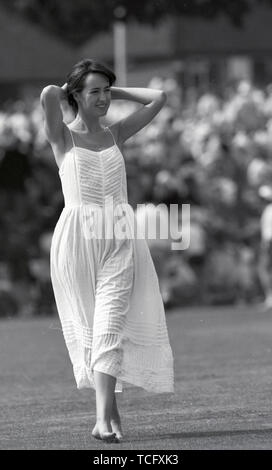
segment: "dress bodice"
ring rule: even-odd
[[[124,158],[112,135],[114,142],[112,146],[100,151],[96,151],[74,145],[75,143],[72,131],[69,128],[74,146],[66,153],[63,161],[59,169],[59,175],[61,180],[62,188],[65,204],[65,206],[74,206],[89,204],[104,206],[105,202],[108,198],[112,198],[113,204],[118,204],[123,202],[127,202],[127,185]]]

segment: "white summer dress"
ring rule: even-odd
[[[124,386],[135,385],[153,393],[174,392],[173,356],[169,340],[164,311],[157,275],[146,240],[135,234],[136,218],[132,208],[127,202],[127,184],[124,158],[111,133],[115,144],[101,151],[90,150],[76,145],[76,134],[69,128],[73,143],[72,149],[67,152],[60,167],[59,172],[65,204],[53,232],[50,253],[50,270],[53,289],[64,338],[72,364],[77,388],[95,388],[93,369],[117,377],[115,391],[121,392]]]

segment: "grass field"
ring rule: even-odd
[[[90,433],[95,420],[95,398],[93,389],[77,390],[58,318],[20,321],[16,320],[0,320],[0,403],[1,409],[0,432],[0,449],[106,449],[171,449],[272,449],[272,313],[259,311],[255,308],[213,308],[183,309],[170,312],[167,317],[170,339],[175,359],[175,375],[176,393],[154,395],[133,386],[118,396],[126,439],[123,444],[104,444],[91,438]]]

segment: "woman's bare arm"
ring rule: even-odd
[[[118,140],[122,143],[147,125],[156,115],[161,109],[166,102],[167,96],[164,91],[147,88],[121,87],[111,87],[111,99],[120,99],[138,102],[143,104],[144,106],[127,117],[121,119],[118,123]]]
[[[61,87],[53,85],[46,86],[42,91],[40,98],[41,103],[44,111],[45,119],[45,130],[48,141],[53,144],[62,146],[64,142],[64,130],[63,115],[60,104],[61,100],[66,99],[66,90],[67,84],[65,84]]]

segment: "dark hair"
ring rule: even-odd
[[[107,66],[100,62],[95,61],[90,59],[84,59],[74,65],[72,70],[67,76],[67,92],[68,102],[73,109],[75,113],[78,111],[78,105],[76,101],[73,96],[73,94],[75,91],[79,92],[83,90],[86,76],[90,73],[99,73],[104,75],[108,78],[110,87],[116,80],[116,76]]]

